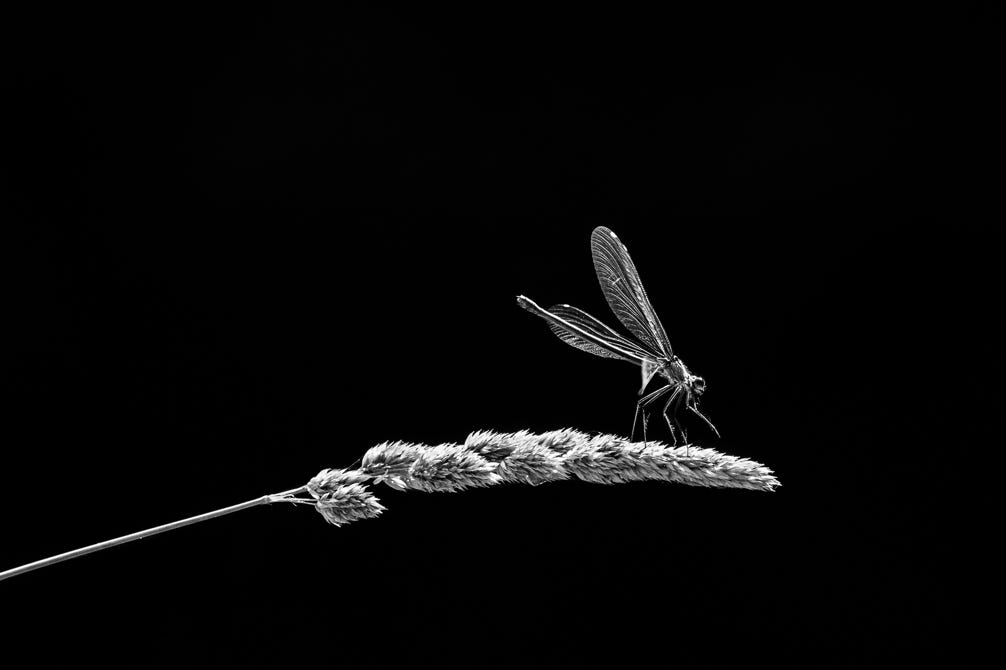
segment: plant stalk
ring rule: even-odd
[[[0,572],[0,581],[44,567],[116,546],[229,514],[260,505],[281,502],[306,490],[305,485],[282,493],[267,495],[245,502],[126,535],[53,556]]]

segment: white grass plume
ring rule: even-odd
[[[664,481],[696,486],[772,491],[779,483],[769,468],[756,462],[727,455],[708,449],[687,446],[671,447],[658,442],[632,442],[614,435],[591,435],[571,428],[538,434],[524,431],[505,433],[478,431],[471,433],[463,444],[446,444],[431,446],[401,442],[384,442],[367,451],[358,470],[324,470],[309,483],[307,489],[316,498],[338,486],[370,480],[401,490],[416,490],[428,492],[451,492],[503,483],[525,483],[533,485],[575,477],[591,483],[612,484],[651,480]]]

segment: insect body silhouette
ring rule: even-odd
[[[712,422],[698,409],[698,400],[705,390],[705,380],[691,372],[673,351],[665,331],[649,300],[626,248],[612,231],[605,227],[596,227],[591,236],[591,247],[594,266],[601,287],[609,306],[619,320],[639,341],[630,340],[583,311],[566,304],[555,305],[546,310],[524,296],[518,296],[518,305],[546,320],[554,333],[567,344],[598,356],[628,361],[641,367],[642,381],[630,438],[634,438],[637,422],[642,414],[643,439],[645,444],[649,407],[667,395],[662,412],[675,445],[679,437],[687,445],[687,433],[678,416],[682,408],[700,417],[719,438],[719,434]],[[661,377],[667,384],[646,395],[642,395],[655,375]]]

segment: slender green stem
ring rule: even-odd
[[[305,491],[307,487],[303,486],[280,493],[268,495],[245,502],[170,523],[158,526],[60,554],[0,572],[0,581],[41,568],[105,549],[211,519],[260,505],[276,502],[284,502],[289,498]]]

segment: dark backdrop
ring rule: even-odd
[[[383,440],[460,441],[474,429],[629,431],[639,371],[568,348],[513,300],[521,292],[545,305],[568,301],[615,324],[596,283],[589,255],[589,231],[608,225],[627,243],[678,353],[709,385],[703,404],[724,437],[691,431],[696,442],[770,465],[784,484],[775,494],[650,483],[605,487],[575,481],[437,495],[375,489],[389,510],[381,518],[334,529],[309,508],[259,508],[35,572],[0,584],[7,649],[27,650],[45,667],[54,657],[127,666],[376,667],[429,662],[455,667],[659,662],[668,666],[765,662],[810,666],[900,662],[935,651],[958,613],[944,567],[962,549],[952,541],[947,486],[962,477],[955,459],[990,447],[982,432],[1001,407],[990,382],[1003,372],[998,252],[982,222],[997,213],[992,58],[999,16],[979,9],[885,11],[867,3],[820,8],[676,9],[657,16],[623,10],[545,12],[511,8],[212,15],[144,11],[20,16],[7,20],[6,220],[3,236],[2,568],[301,484],[323,467],[345,466]]]

